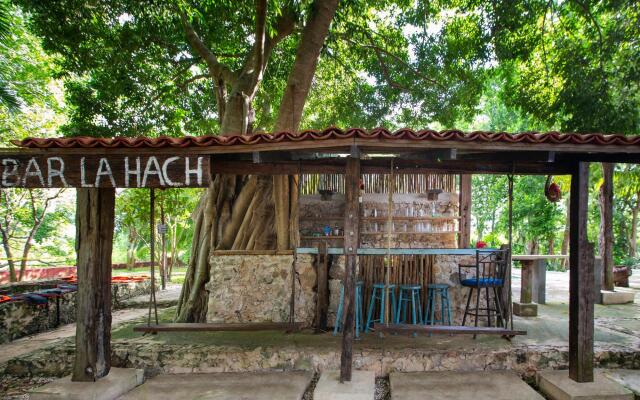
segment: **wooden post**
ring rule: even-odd
[[[105,376],[109,373],[111,362],[110,334],[111,328],[111,285],[112,249],[114,222],[115,188],[88,189],[77,189],[76,228],[76,241],[78,288],[76,299],[77,306],[76,341],[75,359],[71,381],[92,381]]]
[[[459,202],[460,203],[459,208],[460,221],[458,241],[458,248],[467,248],[470,246],[471,228],[471,218],[472,196],[472,175],[468,174],[462,174],[460,177]]]
[[[575,171],[572,175],[571,188],[570,221],[570,291],[569,314],[569,377],[577,382],[593,382],[594,378],[593,369],[594,312],[594,249],[593,244],[587,241],[587,227],[589,163],[579,162]]]
[[[357,258],[357,250],[359,243],[359,234],[360,198],[359,186],[360,172],[360,158],[350,157],[347,160],[345,180],[345,194],[346,199],[344,233],[345,274],[344,275],[344,304],[345,316],[344,320],[341,359],[340,382],[351,381],[352,363],[352,351],[354,336],[355,292],[355,277]]]
[[[615,164],[609,163],[602,163],[603,182],[599,192],[600,214],[600,235],[599,251],[603,266],[601,273],[602,288],[609,291],[613,291],[615,286],[613,272],[614,263],[613,256],[613,192],[614,168]]]
[[[316,333],[327,331],[327,318],[329,302],[328,271],[328,247],[326,241],[321,241],[319,245],[317,263],[316,261],[317,271],[317,293],[316,316],[315,329]],[[336,325],[340,322],[336,321]]]
[[[161,233],[161,264],[160,268],[161,276],[161,284],[162,290],[166,290],[166,284],[168,279],[167,268],[167,260],[166,237],[166,223],[164,205],[164,200],[165,194],[164,192],[161,198],[160,209],[161,219],[161,223],[163,231]]]
[[[546,304],[546,259],[539,259],[534,262],[533,267],[532,285],[533,287],[533,296],[532,300],[538,304]]]
[[[520,303],[526,303],[524,304],[532,303],[532,297],[533,275],[533,270],[534,260],[521,260],[521,292]]]

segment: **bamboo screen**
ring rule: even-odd
[[[425,193],[429,190],[434,189],[440,189],[446,192],[456,192],[456,175],[448,174],[396,174],[395,181],[394,193]],[[344,175],[340,174],[300,174],[301,195],[309,195],[317,193],[321,190],[330,190],[336,193],[344,193]],[[389,193],[389,183],[388,174],[363,174],[364,193]]]
[[[429,284],[434,282],[434,255],[392,255],[391,259],[389,273],[389,282],[398,286],[404,284],[419,284],[422,288],[420,295],[421,308],[424,310],[426,304],[427,294],[427,290],[425,290]],[[373,283],[385,283],[385,275],[384,260],[387,256],[369,255],[359,255],[359,273],[358,279],[364,282],[363,295],[363,303],[364,317],[366,320]],[[376,319],[379,315],[379,307],[377,305],[373,312]]]

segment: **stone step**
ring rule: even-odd
[[[314,393],[314,400],[373,400],[375,395],[375,373],[372,371],[352,371],[352,378],[350,382],[339,383],[339,371],[332,370],[323,371],[316,385]]]
[[[462,399],[485,400],[544,400],[544,398],[522,380],[514,371],[467,371],[461,372],[447,371],[439,372],[424,372],[390,373],[391,400],[421,400],[425,399],[440,400],[457,400]]]
[[[140,369],[112,368],[108,375],[94,382],[72,382],[70,376],[58,379],[45,385],[32,390],[29,398],[32,400],[115,400],[144,382],[144,371]]]
[[[570,379],[568,370],[548,370],[538,372],[537,379],[540,389],[550,400],[634,400],[634,396],[632,392],[621,385],[605,376],[601,371],[595,371],[594,376],[594,382],[584,383],[579,383]]]

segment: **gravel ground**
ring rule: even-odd
[[[22,378],[2,374],[0,377],[0,398],[4,400],[25,400],[29,398],[28,393],[29,390],[35,387],[41,386],[56,379],[55,377],[44,377]]]

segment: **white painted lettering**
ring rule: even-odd
[[[53,187],[53,178],[58,177],[62,183],[63,187],[68,187],[68,184],[65,179],[64,175],[64,171],[65,165],[63,159],[59,157],[48,157],[47,160],[48,169],[47,170],[47,181],[48,187]],[[59,169],[54,168],[53,162],[58,162],[59,166]]]
[[[101,176],[108,176],[111,182],[112,188],[117,186],[114,178],[112,172],[111,168],[106,158],[100,158],[95,180],[95,187],[100,187]]]
[[[88,184],[86,183],[85,174],[86,174],[85,169],[85,157],[81,157],[80,166],[81,183],[81,187],[89,188],[94,186],[92,184]]]
[[[185,157],[185,185],[188,186],[190,185],[190,179],[192,174],[196,175],[197,183],[198,187],[202,185],[202,157],[197,157],[197,167],[194,169],[190,169],[189,164],[189,157]]]
[[[20,180],[18,176],[18,160],[11,158],[2,159],[3,170],[2,175],[2,187],[13,187],[19,184]],[[17,177],[13,182],[9,181],[9,177]]]
[[[165,185],[160,166],[155,156],[151,156],[148,160],[143,174],[142,187],[146,187],[149,174],[150,175],[155,175],[159,178],[160,187]]]
[[[40,168],[35,158],[31,158],[28,163],[23,177],[23,186],[27,187],[27,181],[29,177],[37,177],[40,183],[40,186],[43,187],[45,186],[44,179]]]
[[[135,158],[136,169],[130,169],[129,162],[129,157],[125,157],[125,172],[124,170],[125,176],[125,187],[130,187],[130,175],[136,175],[136,187],[140,188],[141,169],[140,160],[140,156]]]
[[[172,181],[170,177],[168,172],[169,166],[172,163],[180,159],[180,157],[175,156],[169,158],[165,160],[162,166],[162,171],[164,178],[165,181],[168,186],[178,187],[183,185],[184,184],[180,182],[176,182]]]

